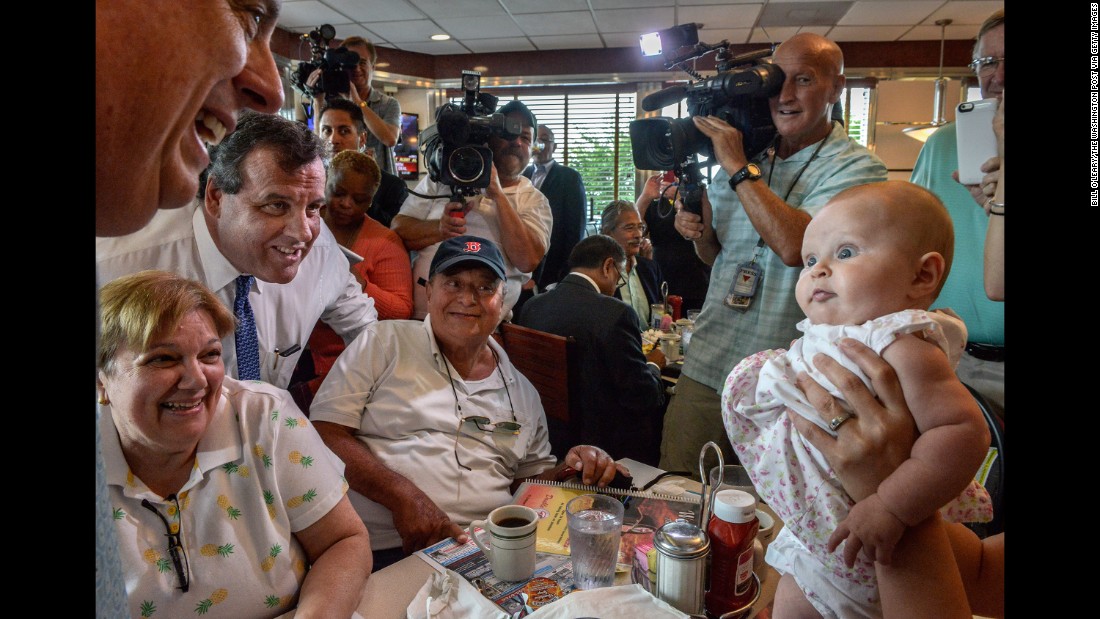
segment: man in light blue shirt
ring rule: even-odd
[[[742,132],[715,117],[694,117],[694,123],[712,142],[720,168],[703,199],[703,217],[681,210],[676,217],[676,230],[694,243],[699,258],[713,266],[710,283],[680,378],[664,419],[660,465],[661,469],[697,472],[700,449],[709,440],[721,445],[726,463],[737,461],[725,433],[720,413],[720,393],[732,368],[745,357],[763,349],[786,348],[799,334],[794,325],[804,317],[795,299],[795,285],[802,267],[802,235],[812,216],[835,194],[848,187],[887,179],[886,166],[868,150],[848,138],[845,128],[831,120],[831,113],[844,88],[843,55],[836,44],[820,36],[806,33],[793,36],[777,48],[772,61],[786,74],[782,89],[768,102],[778,134],[774,145],[750,160],[744,151]],[[725,302],[735,279],[743,276],[742,266],[751,263],[762,270],[756,292],[746,306],[734,307]]]
[[[995,411],[1004,417],[1004,303],[991,301],[986,295],[983,281],[984,247],[989,215],[980,205],[988,199],[979,185],[963,186],[956,179],[958,166],[955,123],[951,123],[936,131],[926,142],[919,155],[911,177],[912,182],[928,188],[941,199],[951,215],[955,233],[955,254],[951,272],[933,308],[950,308],[964,320],[969,332],[966,350],[955,371],[960,379],[983,395]],[[1004,88],[1004,10],[998,10],[982,24],[973,53],[974,61],[971,66],[977,73],[983,98],[999,98]]]

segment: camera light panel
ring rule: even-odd
[[[640,35],[640,46],[643,56],[654,56],[663,54],[660,33],[658,32],[653,32]]]

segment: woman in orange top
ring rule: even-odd
[[[363,261],[351,265],[351,270],[367,294],[373,299],[380,319],[410,319],[413,309],[412,272],[408,252],[397,234],[366,215],[380,181],[380,169],[371,157],[353,150],[344,150],[334,156],[328,170],[324,219],[340,245],[361,256]],[[310,395],[314,394],[345,345],[341,337],[322,322],[318,322],[309,341],[316,377],[309,381]]]

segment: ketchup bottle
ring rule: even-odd
[[[682,296],[676,295],[669,295],[667,298],[667,302],[671,309],[672,317],[673,322],[681,319]]]
[[[718,491],[715,497],[712,516],[708,524],[707,533],[711,540],[711,559],[709,588],[705,596],[705,607],[707,616],[713,619],[747,604],[754,594],[753,563],[754,541],[760,525],[755,512],[756,500],[750,493],[734,489]]]

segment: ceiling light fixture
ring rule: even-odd
[[[434,41],[443,41],[451,39],[450,35],[446,34],[435,34],[431,35],[430,39]]]
[[[921,142],[925,142],[938,128],[946,124],[945,116],[946,90],[947,79],[943,77],[945,34],[946,26],[952,23],[953,19],[936,20],[935,24],[941,26],[941,42],[938,77],[934,83],[933,118],[932,123],[908,123],[913,125],[902,130],[904,134]]]

